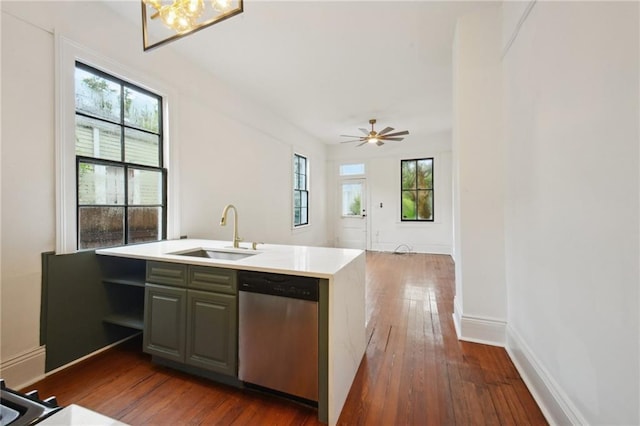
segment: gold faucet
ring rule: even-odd
[[[238,215],[237,210],[234,205],[228,203],[225,207],[222,213],[222,217],[220,223],[221,227],[226,225],[227,215],[229,209],[233,209],[234,215],[234,219],[233,242],[233,248],[239,248],[239,242],[243,240],[238,235]]]

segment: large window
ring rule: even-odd
[[[293,223],[294,227],[305,225],[309,225],[309,202],[308,159],[302,155],[294,154],[293,179],[294,179],[293,192]]]
[[[434,221],[433,158],[422,158],[424,159],[401,160],[401,221]]]
[[[166,171],[163,167],[162,98],[153,93],[83,64],[76,62],[75,75],[75,134],[77,222],[77,249],[87,249],[166,239]]]

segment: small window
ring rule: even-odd
[[[294,154],[293,181],[294,179],[293,192],[293,225],[296,227],[309,224],[309,204],[308,159],[305,157],[298,154]]]
[[[342,217],[362,217],[363,213],[363,207],[362,203],[363,199],[363,183],[359,181],[349,181],[341,183],[342,193]]]
[[[77,62],[75,70],[75,128],[77,224],[77,249],[87,249],[166,239],[166,172],[163,168],[162,143],[162,97],[88,66]]]
[[[401,160],[401,221],[434,221],[433,162],[433,158],[422,158],[424,159]]]
[[[361,163],[356,164],[344,164],[340,165],[340,176],[348,176],[365,175],[365,164]]]

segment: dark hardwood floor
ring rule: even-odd
[[[449,256],[416,254],[401,255],[369,252],[367,256],[367,319],[368,347],[340,418],[339,424],[379,425],[547,425],[545,419],[503,348],[457,341],[452,319],[454,280],[454,266]],[[135,338],[121,345],[48,377],[25,390],[37,388],[43,396],[56,395],[61,405],[77,404],[133,425],[310,425],[319,424],[314,409],[255,391],[237,389],[152,364],[149,357],[141,352],[141,339]]]

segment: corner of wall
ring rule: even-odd
[[[454,309],[453,318],[457,336],[459,340],[501,347],[505,347],[506,337],[506,322],[501,320],[490,318],[470,316],[464,314],[457,295],[454,298]]]

